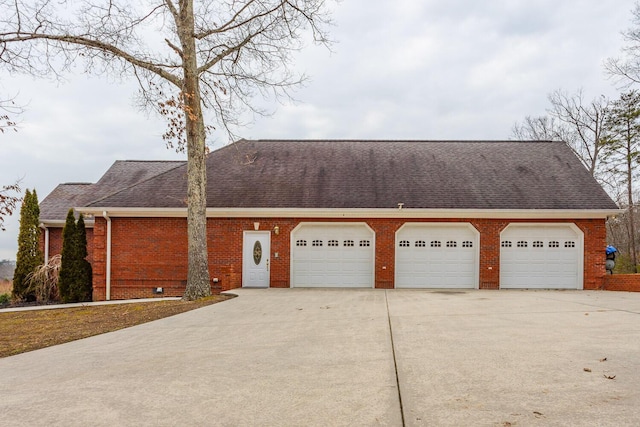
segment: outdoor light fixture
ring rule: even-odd
[[[277,236],[278,235],[280,230],[278,225],[277,224],[274,228],[274,232]]]

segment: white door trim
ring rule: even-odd
[[[251,287],[268,288],[270,285],[270,272],[271,268],[270,263],[270,241],[271,231],[243,231],[242,264],[242,287]],[[257,284],[250,282],[250,273],[252,265],[247,263],[247,256],[249,252],[253,254],[254,245],[256,240],[250,238],[252,237],[262,236],[266,237],[266,248],[262,246],[262,256],[260,261],[260,265],[264,265],[266,269],[266,273]]]

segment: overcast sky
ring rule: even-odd
[[[319,139],[510,139],[512,125],[527,115],[544,115],[548,93],[560,88],[571,92],[583,88],[588,99],[600,94],[615,97],[618,91],[602,70],[603,59],[618,55],[623,43],[620,33],[629,27],[634,0],[422,0],[343,0],[335,9],[331,37],[337,41],[330,53],[325,47],[308,47],[297,57],[296,67],[312,77],[307,86],[296,93],[299,104],[272,106],[275,113],[238,132],[245,138]],[[26,111],[20,118],[19,132],[0,134],[0,184],[9,184],[20,178],[22,188],[36,188],[40,201],[60,182],[96,182],[116,159],[185,159],[184,155],[166,149],[161,138],[165,125],[159,118],[146,115],[135,107],[136,86],[132,80],[115,81],[84,75],[70,75],[66,83],[13,75],[0,71],[0,97],[18,95],[18,102],[26,105]],[[16,259],[19,214],[5,220],[7,230],[0,233],[0,259]],[[228,141],[224,135],[213,133],[209,142],[215,150]]]

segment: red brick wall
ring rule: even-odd
[[[603,282],[606,275],[605,265],[606,229],[604,220],[581,220],[574,223],[584,232],[584,289],[599,289],[603,286]]]
[[[498,289],[500,273],[499,257],[500,251],[500,232],[511,222],[574,222],[584,233],[584,289],[597,289],[602,287],[605,274],[604,265],[605,231],[604,220],[549,221],[472,219],[413,220],[397,219],[363,219],[287,218],[283,219],[263,218],[210,218],[207,225],[207,239],[211,279],[217,278],[219,283],[212,283],[213,292],[242,287],[242,251],[243,231],[254,231],[254,222],[260,222],[259,230],[271,230],[271,272],[270,279],[272,287],[289,287],[290,277],[290,232],[301,222],[366,222],[375,232],[376,249],[375,258],[375,288],[393,288],[395,269],[395,232],[406,222],[469,222],[480,232],[479,289]],[[187,269],[187,235],[185,218],[112,218],[112,236],[111,299],[182,295],[186,283]],[[106,220],[96,217],[91,248],[93,256],[94,284],[94,300],[105,299]],[[155,287],[165,288],[162,295],[152,294]],[[275,225],[279,226],[279,235],[273,232]]]
[[[55,255],[61,254],[62,248],[62,227],[49,227],[49,257],[53,257]],[[87,248],[88,255],[86,259],[92,263],[93,261],[93,228],[86,228]],[[42,230],[40,237],[40,247],[44,255],[44,245],[45,241],[44,236],[44,230]]]
[[[96,216],[93,231],[93,245],[94,260],[92,264],[93,280],[93,297],[94,301],[99,301],[106,300],[106,221],[102,218]]]
[[[401,227],[402,223],[395,220],[383,219],[365,221],[375,231],[375,287],[381,289],[393,289],[395,276],[395,233]]]
[[[604,280],[603,288],[601,289],[612,291],[619,291],[640,292],[640,274],[614,274],[612,275],[605,275]]]
[[[500,267],[500,233],[511,221],[497,220],[477,219],[470,221],[480,233],[480,245],[479,276],[479,289],[499,289]]]

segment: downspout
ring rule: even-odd
[[[106,300],[109,301],[111,296],[111,259],[111,218],[108,216],[107,211],[103,211],[103,217],[105,218],[107,227],[106,230],[106,236],[107,240],[106,245],[106,276],[105,280],[106,292]]]
[[[44,265],[48,264],[49,258],[49,229],[43,224],[45,223],[41,223],[39,226],[44,230]]]

